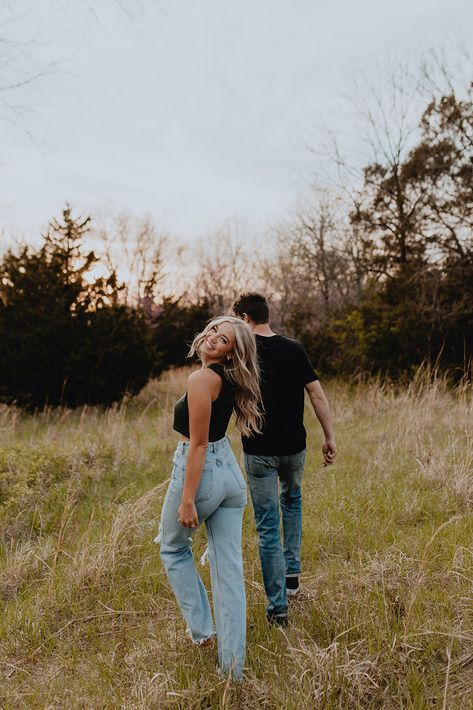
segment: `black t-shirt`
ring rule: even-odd
[[[307,356],[303,347],[299,342],[281,335],[267,336],[256,335],[256,339],[261,373],[261,386],[263,406],[265,411],[265,421],[262,434],[242,438],[244,453],[272,456],[297,454],[306,447],[306,433],[303,423],[305,385],[319,378]]]

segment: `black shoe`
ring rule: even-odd
[[[286,576],[286,591],[288,597],[295,596],[297,595],[300,589],[299,582],[299,576]]]
[[[272,625],[283,626],[288,626],[288,617],[287,613],[276,613],[278,614],[270,613],[266,613],[266,617],[268,624]]]

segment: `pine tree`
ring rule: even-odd
[[[98,260],[93,252],[84,250],[84,238],[89,230],[90,218],[74,219],[70,206],[65,207],[61,221],[52,220],[39,250],[35,251],[27,247],[22,248],[18,254],[8,251],[0,265],[0,397],[5,401],[14,401],[23,406],[36,407],[61,404],[73,406],[83,403],[108,404],[121,398],[126,391],[135,392],[145,384],[151,372],[159,370],[148,326],[139,311],[119,304],[118,294],[121,288],[115,273],[95,280],[90,279],[90,268]]]

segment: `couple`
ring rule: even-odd
[[[264,296],[256,293],[242,294],[232,307],[236,317],[226,316],[213,319],[193,341],[190,354],[198,354],[203,367],[189,376],[187,393],[175,404],[174,427],[181,435],[173,460],[174,465],[161,516],[161,558],[193,643],[209,645],[215,633],[207,594],[194,563],[191,551],[192,534],[205,521],[208,537],[213,603],[220,669],[239,681],[242,677],[246,642],[246,607],[241,544],[242,520],[247,499],[246,484],[225,433],[232,413],[236,412],[236,425],[242,435],[246,471],[255,514],[264,584],[268,599],[267,616],[269,623],[287,623],[287,596],[298,592],[299,585],[301,530],[301,482],[305,458],[305,430],[303,424],[304,390],[308,392],[311,403],[326,436],[322,448],[325,464],[331,464],[336,454],[329,406],[314,370],[300,344],[270,330],[268,304]],[[280,506],[282,510],[284,549],[280,540]]]

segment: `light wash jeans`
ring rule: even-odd
[[[267,612],[269,616],[287,613],[287,597],[285,576],[295,576],[300,574],[300,553],[302,530],[302,507],[301,484],[306,454],[306,449],[296,454],[283,456],[265,456],[245,454],[245,465],[251,494],[259,540],[259,551],[264,584],[268,602]],[[280,527],[280,508],[282,513],[284,547],[281,546]]]
[[[241,678],[245,658],[246,640],[246,601],[243,574],[241,540],[243,511],[247,501],[246,484],[230,445],[226,437],[208,445],[204,467],[195,501],[200,524],[205,522],[208,538],[212,593],[220,669],[237,679]],[[160,538],[161,544],[160,553],[163,564],[180,609],[188,626],[192,640],[196,643],[201,643],[215,634],[207,592],[196,569],[191,550],[192,537],[196,529],[184,528],[177,520],[183,486],[189,442],[179,442],[175,453],[171,481],[167,491],[161,515]]]

